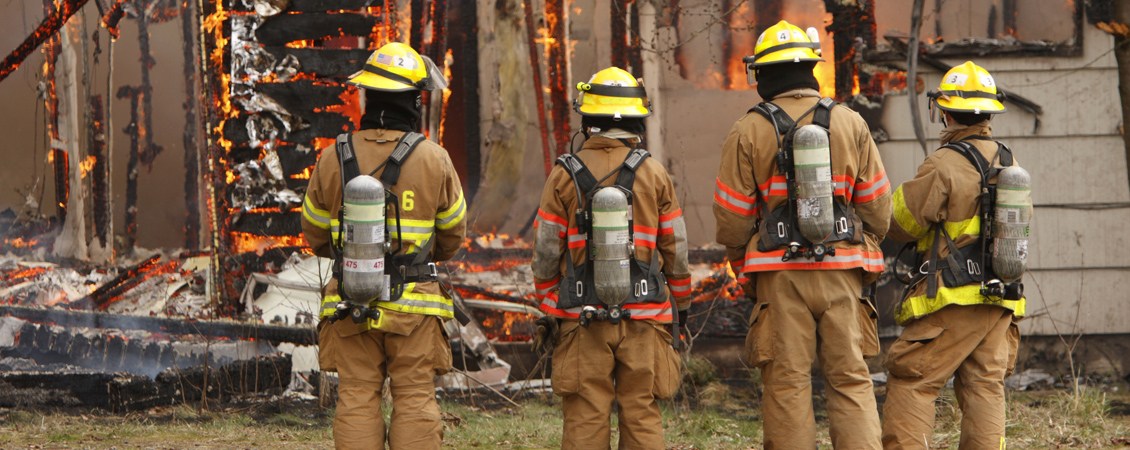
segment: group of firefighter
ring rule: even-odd
[[[1005,449],[1005,378],[1014,368],[1019,334],[1016,322],[1026,313],[1022,289],[1031,203],[1028,177],[1007,147],[991,138],[991,117],[1006,110],[991,74],[970,61],[951,69],[929,96],[932,115],[941,112],[941,148],[926,157],[914,178],[893,191],[867,124],[856,112],[820,95],[813,69],[822,58],[817,34],[782,21],[760,34],[753,56],[743,58],[749,78],[763,101],[735,122],[723,145],[714,198],[717,237],[746,296],[754,303],[745,349],[750,366],[760,369],[764,392],[761,402],[765,449],[815,449],[811,367],[818,361],[824,377],[831,442],[835,449],[930,449],[938,393],[951,377],[962,415],[960,449]],[[465,239],[467,205],[447,151],[418,133],[422,91],[444,88],[444,76],[431,60],[403,44],[391,43],[375,51],[349,83],[364,89],[365,101],[359,132],[344,134],[319,157],[304,200],[302,228],[316,255],[334,258],[334,278],[324,287],[319,336],[321,369],[338,373],[338,401],[332,434],[337,449],[424,449],[440,449],[444,430],[432,380],[450,370],[452,356],[445,324],[457,317],[450,295],[440,281],[435,262],[452,259]],[[674,396],[681,383],[681,342],[692,300],[685,220],[670,175],[642,146],[651,109],[642,81],[614,66],[577,85],[583,145],[558,159],[544,186],[537,215],[532,271],[541,312],[534,347],[552,351],[552,387],[564,410],[562,449],[610,449],[612,412],[617,412],[620,449],[665,449],[659,400]],[[889,375],[882,424],[866,360],[879,354],[873,290],[886,265],[879,244],[887,237],[906,243],[916,256],[909,273],[896,275],[908,285],[895,315],[903,330],[884,361]],[[386,426],[381,404],[386,385],[392,400],[391,424]]]

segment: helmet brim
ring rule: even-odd
[[[419,90],[416,86],[410,85],[374,74],[369,72],[361,71],[350,77],[346,83],[352,85],[363,88],[368,89],[387,92],[401,92]]]
[[[621,118],[645,118],[651,116],[651,111],[645,107],[629,105],[602,105],[584,104],[577,108],[577,112],[583,116],[594,117],[615,117],[618,112]]]
[[[991,98],[954,98],[952,97],[948,100],[941,98],[935,99],[939,109],[950,112],[991,114],[997,114],[1006,112],[1007,108],[999,101]]]
[[[822,62],[826,60],[821,57],[812,58],[811,51],[805,49],[788,49],[772,53],[754,61],[752,64],[756,67],[776,64],[804,62]]]

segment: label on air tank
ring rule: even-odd
[[[628,230],[617,230],[613,231],[605,231],[606,244],[625,244],[629,243],[630,237]]]
[[[378,273],[384,271],[384,258],[374,259],[353,259],[345,258],[343,261],[343,269],[350,272],[371,273]]]
[[[345,223],[345,242],[356,244],[379,244],[385,242],[385,228],[383,224],[363,224]]]
[[[998,210],[1000,207],[1015,208],[1028,208],[1031,204],[1031,189],[1019,189],[1003,187],[998,187],[996,197],[997,195],[996,203]]]

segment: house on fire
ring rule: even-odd
[[[40,44],[0,68],[0,126],[5,137],[0,155],[0,210],[12,208],[0,230],[9,229],[0,251],[35,242],[65,256],[103,261],[134,246],[211,250],[215,274],[219,297],[236,298],[250,272],[271,271],[302,245],[296,210],[312,165],[337,134],[357,128],[362,105],[356,89],[342,84],[372,50],[387,41],[405,41],[447,67],[451,88],[426,98],[424,130],[448,149],[465,185],[474,229],[529,238],[540,190],[554,157],[570,150],[580,120],[571,110],[575,83],[612,64],[643,78],[655,111],[648,124],[647,149],[672,172],[694,248],[714,242],[713,191],[721,144],[733,123],[761,100],[746,80],[740,57],[751,54],[759,31],[782,19],[819,30],[825,62],[816,67],[823,93],[859,111],[869,123],[893,186],[912,178],[927,152],[937,147],[940,124],[929,122],[925,92],[937,85],[946,68],[970,59],[989,70],[1011,95],[1008,113],[993,119],[994,136],[1008,143],[1034,179],[1030,273],[1026,277],[1029,317],[1021,326],[1037,353],[1057,334],[1086,334],[1097,350],[1080,352],[1090,368],[1126,373],[1130,368],[1130,304],[1124,300],[1130,285],[1130,188],[1123,112],[1127,94],[1118,95],[1120,72],[1130,73],[1130,59],[1119,62],[1120,47],[1130,36],[1111,0],[925,0],[922,15],[917,77],[908,80],[907,65],[913,1],[883,0],[204,0],[194,3],[169,0],[23,0],[0,6],[0,49],[17,49],[41,22],[50,26]],[[893,336],[893,312],[901,286],[886,276],[879,305],[886,336]],[[920,142],[910,105],[915,96],[922,129]]]

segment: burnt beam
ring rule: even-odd
[[[194,31],[197,27],[197,16],[193,2],[185,1],[181,15],[183,44],[182,48],[183,70],[185,77],[185,101],[182,106],[185,112],[185,124],[182,141],[185,152],[184,156],[185,172],[185,203],[187,212],[184,229],[185,247],[191,250],[201,249],[200,237],[201,213],[200,209],[199,158],[198,134],[200,129],[197,94],[197,63],[195,47]]]
[[[293,41],[319,39],[342,36],[368,36],[374,27],[378,25],[378,18],[370,15],[353,13],[307,13],[303,14],[280,14],[263,23],[255,32],[259,43],[265,46],[280,46]]]
[[[345,79],[356,71],[370,55],[370,51],[362,49],[328,49],[306,48],[294,48],[282,46],[268,46],[263,49],[272,54],[278,61],[282,61],[287,55],[294,55],[299,60],[299,73],[309,74],[319,78]]]
[[[103,243],[103,247],[112,248],[112,243],[107,238],[113,234],[109,231],[110,217],[110,194],[108,190],[108,167],[107,160],[109,156],[105,151],[106,147],[105,114],[103,106],[103,96],[95,95],[90,98],[92,121],[90,153],[96,158],[91,172],[93,221],[96,235],[100,240],[107,240]]]
[[[298,345],[312,345],[317,343],[316,331],[311,327],[306,328],[258,324],[225,320],[199,321],[150,316],[141,316],[36,308],[6,305],[0,305],[0,316],[8,316],[38,323],[53,323],[65,327],[110,328],[124,330],[142,330],[154,333],[162,333],[181,336],[192,335],[216,338],[264,340],[275,343],[292,343]]]
[[[530,54],[531,72],[533,77],[534,93],[536,100],[540,136],[542,142],[545,174],[548,178],[554,164],[555,156],[549,144],[549,134],[541,73],[541,63],[538,48],[536,33],[537,25],[534,21],[532,0],[523,0],[528,48]],[[613,38],[613,53],[616,54],[616,39]],[[613,60],[617,60],[614,55]]]
[[[570,93],[568,89],[568,58],[566,50],[568,43],[566,29],[566,22],[568,11],[565,5],[566,0],[546,0],[545,8],[546,26],[550,39],[547,76],[549,83],[552,108],[553,129],[556,143],[557,155],[562,155],[569,152],[570,138]]]
[[[49,13],[35,30],[14,50],[0,63],[0,83],[13,72],[33,51],[57,33],[70,17],[82,8],[89,0],[60,0],[57,4],[58,6]]]

